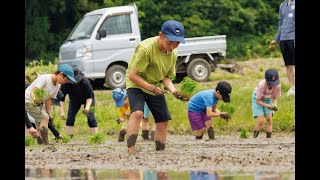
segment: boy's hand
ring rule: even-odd
[[[267,108],[274,111],[278,111],[278,108],[274,105],[273,105],[269,108]]]
[[[231,116],[226,112],[223,113],[222,114],[221,112],[220,117],[227,121],[229,121],[230,118],[231,120]]]
[[[174,91],[176,92],[173,92],[174,97],[180,100],[184,101],[188,101],[190,98],[190,97],[186,95],[179,91]]]
[[[119,117],[117,120],[116,118],[116,121],[119,125],[121,121]]]
[[[86,115],[87,117],[89,114],[89,110],[85,109],[83,109],[82,113]]]

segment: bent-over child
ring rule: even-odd
[[[212,117],[219,117],[228,116],[228,112],[222,112],[216,107],[220,99],[227,103],[230,102],[230,97],[232,89],[231,85],[225,81],[220,81],[217,85],[215,89],[203,90],[199,92],[192,96],[188,103],[188,117],[192,131],[197,131],[196,139],[202,139],[206,129],[210,140],[214,140],[214,130],[212,126]]]
[[[267,138],[271,138],[272,130],[273,129],[272,124],[272,116],[274,111],[277,111],[277,102],[278,98],[281,94],[281,86],[278,72],[274,69],[273,70],[272,68],[265,71],[265,79],[261,80],[255,88],[252,94],[252,107],[253,117],[258,119],[256,120],[258,120],[254,128],[253,138],[257,138],[259,133],[259,132],[262,127],[264,123],[264,117],[266,120],[266,136]]]

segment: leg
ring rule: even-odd
[[[253,137],[256,138],[258,137],[259,132],[263,125],[264,121],[264,117],[265,116],[261,115],[257,117],[257,122],[254,129],[254,133]]]
[[[164,121],[162,122],[158,122],[156,126],[155,136],[156,150],[156,151],[163,150],[165,149],[165,145],[167,136],[167,133],[168,121]]]
[[[125,136],[127,132],[127,130],[125,129],[121,129],[119,135],[118,142],[123,142],[125,138]]]
[[[202,139],[203,136],[206,130],[206,128],[203,128],[197,131],[196,139]]]
[[[285,41],[280,41],[280,48],[283,58],[286,68],[287,75],[290,86],[291,87],[287,93],[287,95],[294,94],[295,94],[295,51],[294,40],[283,40]]]
[[[286,66],[286,68],[288,79],[291,89],[295,89],[295,66],[293,65],[290,65]]]
[[[149,138],[149,127],[148,122],[149,124],[149,118],[145,118],[145,116],[142,121],[142,136],[144,140],[150,139]]]
[[[98,128],[97,123],[95,118],[94,113],[93,111],[90,111],[87,117],[88,126],[90,127],[90,133],[91,135],[99,133],[98,132]]]
[[[267,114],[266,117],[266,124],[267,138],[271,138],[272,130],[273,129],[272,124],[273,124],[272,119],[272,115],[271,114]]]
[[[51,117],[49,117],[48,127],[52,133],[53,133],[55,137],[59,137],[60,134],[58,130],[54,127],[53,122],[53,118]]]
[[[213,140],[214,138],[214,131],[212,125],[212,120],[208,120],[204,122],[206,123],[205,124],[207,131],[208,129],[208,133],[209,139]]]
[[[68,116],[66,122],[66,134],[72,138],[73,138],[74,134],[74,127],[75,117],[80,108],[81,105],[76,104],[71,101],[73,100],[70,100],[69,105],[68,112]]]
[[[48,128],[49,116],[47,119],[43,119],[40,123],[40,127],[39,131],[40,131],[41,138],[44,144],[47,145],[49,144],[48,135]]]
[[[154,141],[155,131],[156,127],[156,123],[154,123],[153,127],[150,134],[150,140],[153,141]]]
[[[128,153],[131,154],[133,153],[135,149],[134,149],[138,134],[139,129],[139,125],[142,119],[143,113],[142,111],[136,111],[132,113],[131,112],[130,118],[128,122],[128,126],[127,130],[128,136],[127,144],[128,148]]]

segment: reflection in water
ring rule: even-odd
[[[295,180],[295,172],[262,172],[258,171],[252,172],[233,172],[215,171],[211,172],[201,171],[167,171],[145,170],[138,170],[134,169],[126,170],[100,169],[51,169],[40,168],[36,169],[25,169],[25,180],[40,179],[68,179],[87,180],[106,179],[110,179],[114,180],[118,179],[143,180],[167,180],[174,179],[205,180],[267,180]]]

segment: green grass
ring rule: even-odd
[[[236,72],[232,73],[218,69],[212,73],[208,82],[199,82],[193,91],[193,94],[202,90],[215,88],[219,81],[224,80],[230,83],[232,87],[231,102],[227,104],[219,100],[218,109],[229,112],[233,118],[229,122],[225,122],[222,118],[213,118],[213,126],[217,134],[240,133],[242,129],[246,129],[249,133],[253,132],[254,125],[256,124],[256,119],[252,118],[251,101],[251,96],[253,90],[259,81],[263,79],[265,70],[269,68],[274,68],[278,70],[280,77],[282,91],[282,95],[278,99],[278,110],[273,117],[273,132],[289,132],[294,130],[295,114],[295,96],[286,96],[286,92],[290,87],[287,78],[283,60],[280,58],[269,58],[267,59],[258,59],[254,60],[237,62]],[[108,138],[117,138],[120,129],[122,124],[118,124],[115,120],[119,117],[115,104],[113,100],[111,91],[95,90],[96,105],[94,109],[99,131]],[[169,109],[172,118],[169,122],[168,132],[176,134],[193,134],[188,120],[187,107],[187,103],[174,98],[170,92],[165,95]],[[75,125],[75,139],[78,136],[85,136],[85,138],[90,137],[90,129],[88,125],[86,116],[83,114],[80,109],[76,117]],[[54,106],[54,123],[60,132],[65,136],[65,121],[60,118],[59,108]],[[39,70],[39,66],[27,66],[25,72],[35,72],[34,68]],[[69,101],[66,96],[65,109],[66,115]],[[154,121],[152,115],[150,121],[150,129]],[[48,68],[44,68],[50,73],[54,72]],[[181,84],[174,84],[178,90]],[[262,130],[265,131],[265,124]],[[53,136],[51,132],[48,136]],[[44,72],[45,70],[40,71]]]

